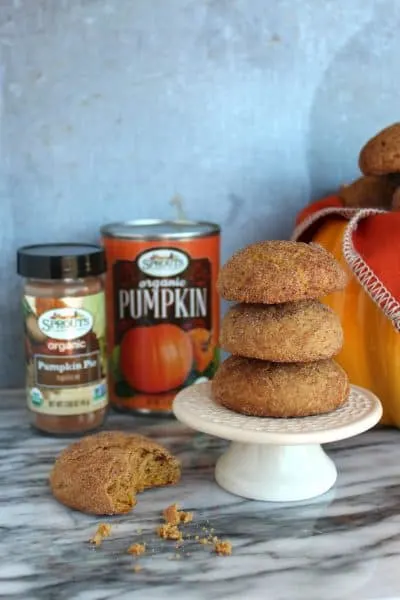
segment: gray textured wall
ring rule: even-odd
[[[309,200],[355,176],[358,148],[369,135],[400,116],[400,1],[391,0],[0,0],[0,133],[1,139],[0,236],[0,385],[19,385],[22,381],[22,354],[14,257],[16,246],[26,243],[69,239],[79,241],[96,239],[99,224],[116,219],[176,216],[170,199],[179,192],[188,218],[213,220],[222,223],[224,258],[236,247],[261,238],[288,236],[296,210]]]

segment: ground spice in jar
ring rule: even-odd
[[[32,425],[46,433],[63,435],[78,434],[98,428],[103,422],[107,405],[105,338],[105,302],[104,287],[105,257],[103,249],[96,245],[64,244],[25,246],[17,252],[17,271],[25,280],[22,301],[26,363],[26,383],[27,401],[32,417]]]

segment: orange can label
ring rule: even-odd
[[[150,241],[103,236],[108,268],[106,284],[107,332],[109,391],[111,404],[121,409],[156,412],[170,412],[175,395],[181,389],[194,383],[211,379],[219,364],[218,338],[219,332],[219,299],[215,288],[219,266],[219,234],[212,234],[207,236],[181,240],[154,240]]]

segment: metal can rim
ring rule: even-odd
[[[121,221],[106,224],[99,229],[104,238],[135,240],[145,240],[150,241],[174,239],[177,240],[207,237],[220,234],[221,228],[218,224],[206,221],[182,220],[144,219],[136,219],[138,220]],[[140,233],[140,228],[145,227],[158,226],[156,225],[175,226],[187,226],[188,228],[195,226],[201,226],[207,228],[205,231],[177,231],[150,234],[148,233]],[[116,233],[112,230],[125,227],[132,227],[132,233]]]

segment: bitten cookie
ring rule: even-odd
[[[315,300],[304,301],[267,306],[261,305],[238,304],[230,309],[223,319],[220,336],[220,344],[222,348],[232,354],[276,362],[304,362],[330,358],[339,352],[343,343],[343,336],[341,324],[338,316],[328,307]]]
[[[290,241],[266,241],[252,244],[236,252],[225,264],[221,269],[218,281],[218,289],[221,296],[226,300],[244,303],[274,304],[307,299],[316,299],[344,288],[347,281],[347,275],[333,256],[319,245]]]
[[[53,494],[58,501],[71,508],[87,513],[102,515],[109,515],[129,512],[136,503],[136,494],[150,487],[170,485],[178,482],[180,478],[180,462],[160,445],[142,436],[110,431],[86,437],[66,448],[57,459],[50,476],[50,483]]]
[[[344,370],[332,360],[327,360],[301,364],[278,364],[235,356],[231,356],[221,364],[212,382],[212,393],[218,403],[236,412],[251,416],[270,417],[300,417],[328,413],[343,405],[349,395],[349,385],[348,378]]]
[[[382,175],[400,172],[400,123],[396,123],[384,129],[368,141],[362,149],[359,156],[359,165],[362,172],[366,175]]]

